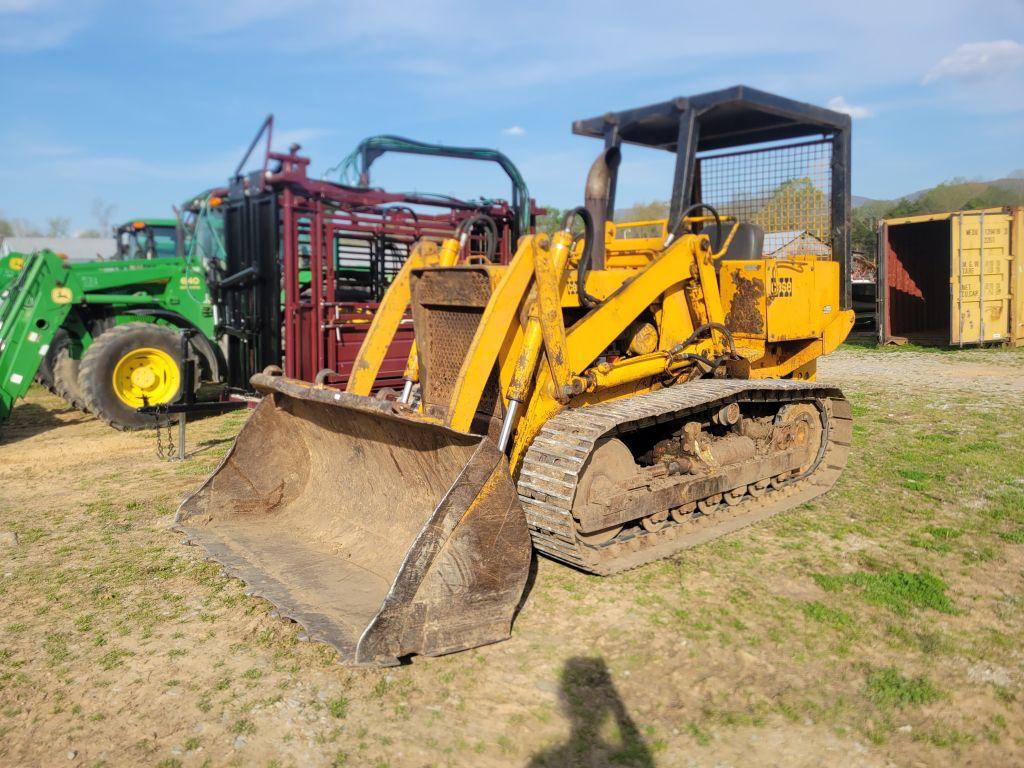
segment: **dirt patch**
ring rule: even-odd
[[[229,414],[190,425],[188,461],[168,464],[155,457],[153,435],[117,433],[35,389],[0,434],[0,530],[17,533],[18,543],[0,550],[0,763],[16,765],[283,765],[479,766],[538,765],[1006,765],[1024,762],[1024,654],[1024,439],[1019,426],[1021,358],[855,351],[822,362],[822,377],[840,381],[854,405],[855,443],[848,470],[833,492],[809,505],[676,557],[610,579],[588,576],[543,559],[509,642],[387,670],[342,669],[327,647],[300,640],[301,633],[167,530],[174,508],[220,459],[245,415]]]

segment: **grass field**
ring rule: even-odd
[[[847,348],[823,363],[821,378],[842,384],[854,406],[855,442],[847,472],[832,493],[796,510],[662,562],[610,578],[591,577],[543,559],[509,642],[384,671],[343,669],[326,646],[299,641],[301,628],[270,616],[270,605],[251,596],[168,530],[177,503],[216,465],[245,416],[239,412],[190,424],[190,458],[170,464],[155,457],[153,434],[117,434],[35,388],[0,434],[0,530],[17,532],[19,543],[0,547],[0,765],[552,766],[659,766],[1024,764],[1024,353],[998,350],[936,353]]]

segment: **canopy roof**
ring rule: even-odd
[[[741,85],[729,88],[688,97],[681,97],[656,104],[575,121],[572,128],[575,134],[600,138],[610,129],[617,125],[619,137],[623,142],[676,151],[681,117],[689,110],[695,111],[699,128],[697,151],[721,149],[758,143],[832,134],[850,128],[850,116],[810,104],[793,100]]]

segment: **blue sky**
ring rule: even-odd
[[[75,229],[94,227],[93,200],[115,204],[114,218],[166,214],[173,203],[226,179],[264,115],[275,112],[279,148],[298,140],[311,157],[316,175],[335,163],[367,134],[395,133],[423,140],[501,148],[519,165],[539,202],[565,207],[581,202],[584,175],[598,145],[570,133],[571,120],[740,83],[851,112],[854,117],[853,192],[870,197],[892,197],[955,177],[994,178],[1024,168],[1024,4],[1020,0],[826,3],[816,2],[729,3],[703,21],[708,4],[660,1],[479,4],[465,1],[232,0],[159,2],[102,0],[0,0],[0,213],[42,224],[49,215],[70,216]],[[387,156],[373,181],[397,188],[470,195],[506,193],[501,173],[467,164]],[[668,196],[672,163],[664,153],[636,150],[625,153],[618,198],[620,206]]]

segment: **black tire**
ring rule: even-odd
[[[67,329],[61,328],[56,334],[46,357],[49,363],[52,380],[48,388],[72,407],[85,413],[89,413],[79,381],[81,359],[73,358],[70,353],[72,338]],[[98,318],[90,321],[90,334],[94,339],[114,325],[112,318]]]
[[[56,333],[41,361],[35,377],[35,381],[43,386],[52,393],[57,394],[54,379],[54,365],[56,360],[57,352],[62,345],[66,344],[67,331],[61,328]]]
[[[55,337],[50,351],[53,355],[52,369],[53,381],[53,392],[67,402],[70,406],[83,412],[87,412],[85,400],[79,382],[79,373],[81,361],[72,357],[70,353],[71,338],[67,333],[61,329]]]
[[[152,428],[168,423],[171,419],[167,417],[159,418],[139,414],[134,407],[122,400],[114,389],[113,378],[118,362],[134,350],[149,348],[160,350],[168,355],[180,370],[180,335],[169,329],[158,325],[146,323],[127,323],[110,328],[95,339],[83,358],[79,374],[79,380],[87,407],[98,418],[118,430],[135,430]],[[181,381],[175,392],[160,402],[173,402],[181,395]]]

